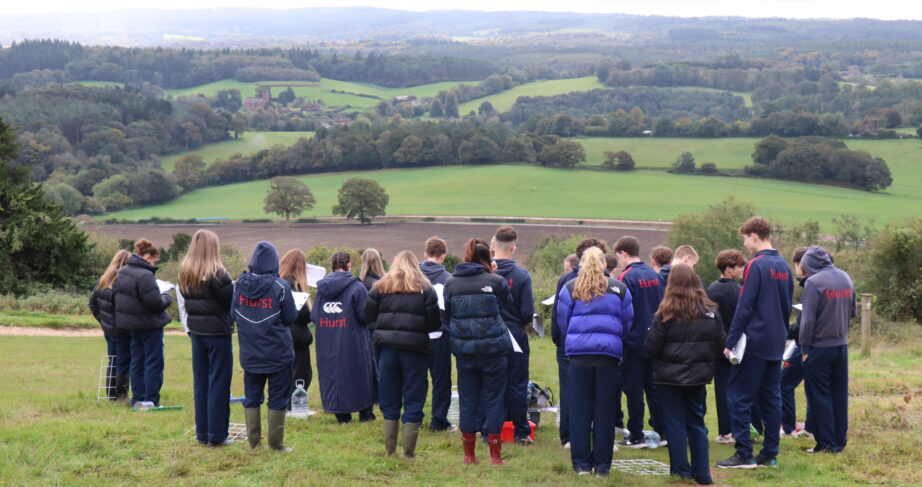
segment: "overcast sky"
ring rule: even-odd
[[[467,0],[458,4],[452,4],[421,0],[341,0],[337,1],[311,0],[274,0],[265,4],[248,0],[138,0],[131,2],[120,0],[33,0],[4,2],[0,15],[18,13],[120,10],[130,8],[186,9],[190,8],[253,7],[286,9],[291,8],[319,6],[365,6],[418,11],[454,9],[497,11],[495,10],[526,10],[621,13],[678,16],[731,16],[809,18],[844,18],[861,17],[885,19],[911,19],[922,20],[922,0],[883,0],[877,1],[835,0],[569,0],[564,2],[541,0]]]

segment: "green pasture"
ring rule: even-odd
[[[812,218],[826,225],[841,214],[851,214],[880,223],[917,216],[922,204],[922,141],[916,139],[900,141],[848,141],[850,148],[866,150],[888,161],[894,176],[894,185],[886,191],[876,193],[830,186],[772,180],[710,176],[675,175],[647,168],[666,168],[683,151],[690,150],[699,162],[715,162],[719,168],[740,168],[750,163],[749,155],[756,139],[692,139],[587,138],[578,140],[586,146],[589,164],[600,164],[603,150],[626,150],[632,154],[641,170],[626,173],[589,170],[566,170],[517,165],[444,167],[305,175],[299,178],[312,189],[317,201],[315,208],[304,213],[301,217],[330,216],[340,184],[350,177],[365,177],[377,180],[391,196],[386,212],[393,215],[408,214],[632,219],[668,222],[680,214],[702,210],[711,204],[731,196],[753,202],[762,214],[793,223]],[[195,190],[165,205],[120,211],[100,218],[140,219],[153,217],[186,218],[206,217],[263,218],[268,216],[261,210],[269,180],[263,180]]]
[[[285,146],[291,146],[300,138],[311,138],[314,132],[285,132],[247,131],[240,138],[207,145],[200,148],[161,158],[161,167],[168,172],[172,171],[177,160],[185,155],[194,154],[200,155],[207,164],[219,160],[226,159],[237,153],[245,155],[265,149],[278,144]]]
[[[309,101],[321,100],[328,106],[347,106],[355,108],[365,108],[373,106],[381,100],[403,95],[414,95],[418,97],[436,96],[439,91],[447,90],[459,84],[473,84],[477,82],[452,81],[397,88],[390,88],[367,83],[349,82],[324,78],[319,82],[289,81],[272,81],[244,82],[228,79],[183,89],[164,90],[165,93],[175,97],[201,94],[214,97],[219,90],[239,89],[244,98],[256,96],[256,90],[261,87],[270,87],[273,97],[290,86],[297,95]]]
[[[609,478],[577,478],[570,466],[569,451],[560,447],[553,413],[544,413],[534,447],[503,446],[504,468],[490,467],[486,447],[478,443],[479,466],[464,466],[459,433],[421,431],[416,461],[383,457],[382,417],[371,423],[338,425],[332,415],[321,413],[306,420],[287,420],[285,444],[295,450],[286,455],[238,444],[222,448],[204,447],[195,442],[190,342],[186,336],[165,337],[165,370],[162,403],[183,410],[140,413],[128,411],[124,405],[96,400],[100,356],[106,351],[104,338],[0,337],[0,453],[0,485],[350,485],[369,486],[392,485],[519,485],[554,486],[578,484],[655,486],[688,484],[666,476],[640,477],[613,471]],[[810,456],[799,450],[812,446],[811,439],[782,440],[778,468],[752,471],[726,471],[711,467],[716,484],[745,486],[786,485],[842,486],[875,483],[906,485],[922,482],[918,441],[922,376],[905,372],[922,368],[922,340],[916,328],[898,344],[877,343],[870,358],[860,358],[858,346],[852,347],[849,446],[842,454]],[[530,379],[558,391],[555,349],[549,339],[531,339]],[[666,448],[651,450],[620,449],[614,459],[652,459],[669,464]],[[733,447],[710,443],[710,464],[732,455]],[[707,423],[712,437],[716,435],[716,418],[713,395],[709,387]],[[321,410],[315,365],[315,378],[308,391],[312,410]],[[232,395],[242,396],[242,370],[235,362]],[[231,423],[244,423],[241,405],[231,404]],[[798,419],[803,420],[805,405],[801,387],[798,391]]]
[[[587,77],[567,79],[538,81],[523,84],[497,94],[475,99],[459,105],[459,112],[462,116],[471,111],[477,112],[480,105],[485,101],[489,101],[497,111],[502,112],[508,111],[519,96],[551,96],[573,92],[605,88],[606,86],[599,82],[597,76],[587,76]]]

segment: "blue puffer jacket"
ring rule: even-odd
[[[561,290],[558,296],[557,307],[558,323],[565,352],[568,357],[584,355],[608,356],[619,360],[623,357],[622,339],[625,330],[630,330],[634,315],[631,295],[626,285],[609,277],[609,286],[605,295],[595,297],[589,302],[573,299],[572,294],[576,279],[569,281]]]
[[[454,275],[445,283],[444,296],[446,311],[450,321],[450,347],[454,355],[467,358],[490,358],[504,355],[512,350],[512,345],[508,330],[501,315],[501,311],[507,300],[511,299],[509,287],[505,279],[493,273],[488,273],[482,265],[464,262],[458,265]]]

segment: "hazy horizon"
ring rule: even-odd
[[[645,2],[634,2],[619,0],[573,0],[562,5],[557,2],[517,0],[501,2],[478,0],[470,0],[464,3],[464,8],[432,8],[432,3],[418,0],[399,0],[379,1],[375,0],[341,1],[318,0],[314,1],[278,0],[271,6],[254,7],[252,2],[241,0],[226,0],[218,2],[211,0],[162,0],[155,2],[136,2],[128,9],[123,2],[115,0],[87,0],[76,6],[72,2],[49,1],[28,2],[5,5],[0,17],[27,14],[62,14],[76,12],[114,12],[136,10],[185,10],[238,8],[276,10],[321,7],[362,7],[423,12],[459,10],[468,11],[529,11],[534,12],[622,14],[679,17],[734,17],[808,19],[813,18],[840,19],[863,18],[886,20],[922,20],[922,4],[889,1],[869,3],[863,2],[846,3],[827,0],[758,0],[754,1],[710,0],[691,1],[671,0],[649,0]]]

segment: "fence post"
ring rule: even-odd
[[[870,356],[870,334],[872,302],[872,294],[866,293],[861,293],[861,336],[862,356]]]

